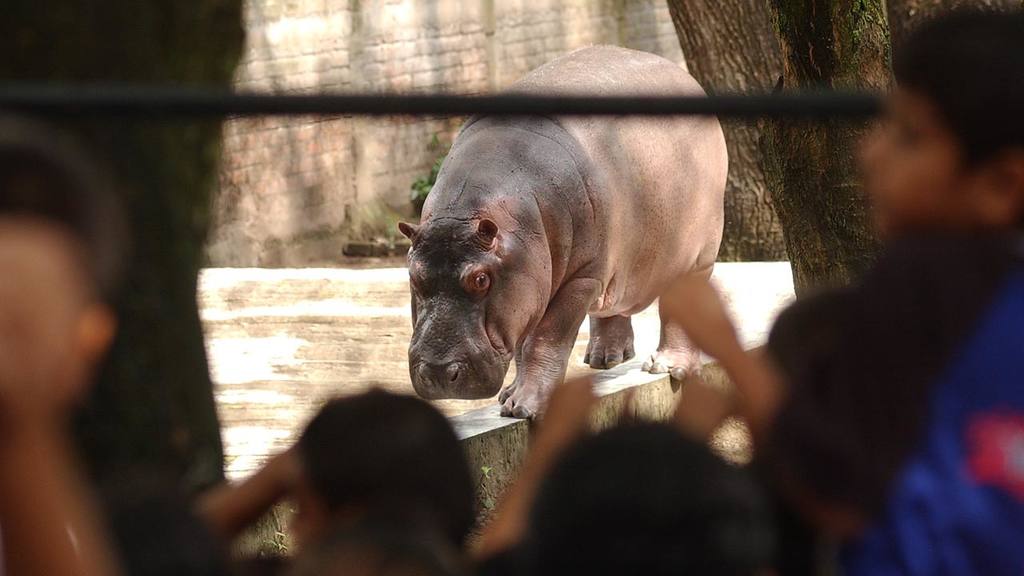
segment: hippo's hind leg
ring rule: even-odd
[[[657,350],[644,363],[643,370],[652,373],[669,373],[674,380],[681,381],[689,374],[699,369],[700,352],[690,341],[688,337],[679,325],[667,318],[659,302],[659,314],[661,323],[660,340]],[[710,278],[712,267],[695,273]]]
[[[659,310],[661,317],[661,323],[660,342],[657,350],[643,363],[643,370],[652,373],[669,373],[673,379],[681,381],[698,367],[699,361],[699,352],[691,343],[682,328],[670,320],[666,320],[663,311]]]
[[[603,318],[597,318],[590,316],[590,336],[584,360],[591,368],[600,369],[612,368],[634,357],[634,336],[630,316],[614,316]]]

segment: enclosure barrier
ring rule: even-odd
[[[251,93],[184,87],[146,85],[50,84],[0,83],[0,109],[49,116],[119,116],[180,119],[280,115],[421,115],[458,116],[479,114],[498,115],[713,115],[725,118],[862,118],[876,115],[881,109],[881,97],[875,93],[826,91],[814,92],[779,92],[770,94],[691,96],[592,96],[578,95],[546,96],[507,93],[494,95],[428,94],[293,94]]]

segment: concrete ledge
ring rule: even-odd
[[[501,417],[499,406],[495,405],[471,411],[451,419],[463,444],[477,490],[478,509],[483,519],[487,517],[500,496],[517,477],[529,447],[531,423],[525,420]],[[680,385],[672,381],[667,374],[649,374],[641,370],[641,361],[634,360],[596,375],[595,391],[600,399],[592,416],[592,426],[596,429],[603,429],[616,424],[624,415],[631,418],[658,421],[667,419],[673,412],[680,396]],[[722,427],[712,440],[712,447],[728,460],[739,462],[749,459],[749,440],[743,424],[730,421]],[[699,376],[706,382],[715,386],[729,386],[727,377],[716,363],[708,362],[703,365]],[[633,399],[627,414],[625,404],[632,389]]]
[[[477,491],[478,510],[482,518],[486,518],[500,496],[516,479],[528,449],[531,423],[525,420],[501,417],[498,405],[472,410],[451,420],[463,444]],[[600,399],[593,417],[595,426],[603,428],[616,422],[622,413],[628,390],[636,389],[633,406],[638,416],[656,419],[663,418],[669,414],[677,396],[667,374],[653,375],[640,371],[641,362],[634,360],[597,375],[595,390]]]

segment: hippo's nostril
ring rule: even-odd
[[[458,380],[460,373],[460,367],[458,363],[452,363],[446,368],[446,372],[449,382],[452,383],[456,382]]]

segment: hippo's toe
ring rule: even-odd
[[[507,417],[530,419],[537,417],[541,412],[542,399],[540,394],[532,391],[524,386],[517,386],[511,392],[506,399],[501,400],[501,415]]]
[[[653,374],[660,374],[669,373],[672,379],[682,381],[699,367],[699,356],[695,351],[687,349],[680,351],[660,350],[651,355],[643,364],[643,370]]]
[[[509,398],[515,391],[518,385],[518,380],[516,380],[501,389],[498,398],[500,404],[504,405]],[[505,415],[504,413],[501,415]]]
[[[667,364],[655,354],[645,361],[643,366],[643,370],[653,374],[660,374],[669,372],[669,365]]]
[[[584,359],[584,363],[595,369],[610,369],[634,357],[633,335],[630,317],[616,316],[608,318],[591,318],[590,338]]]
[[[627,347],[592,351],[584,356],[584,363],[595,369],[609,369],[633,358],[636,355],[631,344]]]

